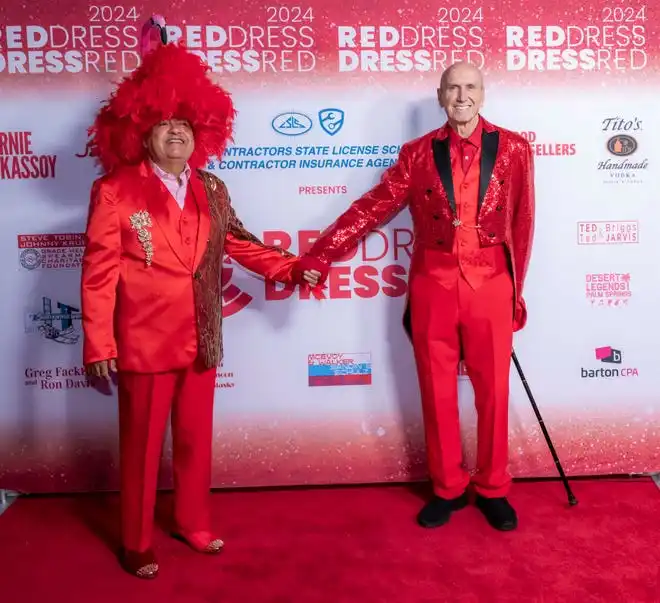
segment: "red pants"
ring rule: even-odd
[[[119,372],[119,401],[122,535],[123,547],[135,551],[143,551],[151,547],[158,474],[168,416],[172,411],[174,490],[174,508],[176,528],[186,533],[209,530],[209,502],[212,450],[213,407],[216,369],[200,370],[192,366],[187,369],[155,374]]]
[[[477,470],[473,480],[476,491],[484,497],[503,497],[508,492],[511,481],[508,471],[508,409],[509,381],[513,328],[513,284],[509,273],[500,273],[474,291],[461,275],[449,280],[446,274],[423,268],[412,272],[410,283],[410,305],[413,343],[422,398],[429,469],[435,493],[444,498],[453,498],[462,494],[470,482],[470,477],[463,464],[459,419],[457,374],[461,351],[474,389],[478,421]]]

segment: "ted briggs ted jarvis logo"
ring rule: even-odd
[[[608,117],[601,122],[601,129],[607,136],[605,143],[606,151],[612,156],[598,163],[598,170],[603,173],[603,179],[606,184],[638,184],[642,183],[644,173],[648,166],[648,159],[637,156],[632,158],[637,153],[639,146],[637,139],[633,137],[632,132],[637,135],[643,131],[642,120],[636,117],[629,119],[618,117]]]
[[[624,221],[607,221],[577,222],[577,245],[608,245],[635,244],[639,243],[639,222],[636,220],[628,220]]]
[[[621,350],[615,349],[609,346],[601,347],[595,349],[595,358],[602,363],[612,365],[618,365],[613,367],[589,368],[581,368],[581,376],[583,379],[594,378],[606,378],[635,377],[639,376],[638,369],[630,367],[623,367],[623,354]]]
[[[273,118],[271,125],[274,131],[282,135],[292,137],[300,136],[305,134],[312,130],[314,123],[312,119],[306,114],[299,112],[286,112],[278,115]],[[345,114],[343,110],[335,108],[327,108],[319,111],[317,115],[319,125],[326,134],[333,136],[337,134],[343,127],[345,120]]]

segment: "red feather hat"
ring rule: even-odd
[[[209,76],[210,68],[196,55],[190,52],[182,45],[160,44],[155,50],[147,51],[140,66],[121,82],[97,115],[94,124],[89,130],[91,152],[106,173],[120,166],[138,164],[148,156],[144,143],[153,126],[164,120],[175,118],[189,121],[195,138],[195,149],[189,161],[192,168],[204,168],[212,156],[221,157],[228,142],[232,140],[234,118],[236,114],[230,94],[212,82]],[[153,19],[147,37],[155,26],[164,34],[164,28]]]

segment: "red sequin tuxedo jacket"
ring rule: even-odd
[[[449,128],[447,124],[441,128],[403,145],[397,162],[385,172],[379,184],[355,202],[321,236],[302,260],[299,269],[317,269],[325,275],[330,264],[352,249],[363,236],[392,217],[407,205],[412,215],[414,231],[414,252],[423,248],[433,248],[451,253],[454,245],[456,207],[449,151]],[[522,136],[484,121],[483,126],[478,207],[479,240],[482,247],[503,244],[508,254],[513,281],[515,306],[512,313],[515,331],[524,328],[527,314],[522,292],[531,252],[534,227],[534,178],[533,155],[529,144]],[[410,336],[410,317],[408,307],[404,316],[404,325]]]
[[[119,370],[143,373],[157,373],[189,367],[198,357],[207,369],[218,366],[222,358],[222,324],[221,303],[223,254],[227,254],[249,270],[271,280],[290,283],[297,257],[278,248],[266,246],[244,228],[234,212],[224,183],[209,173],[198,170],[191,175],[184,213],[147,163],[136,166],[122,168],[97,180],[93,186],[86,234],[87,240],[83,261],[81,295],[84,338],[83,355],[85,364],[116,357]],[[182,234],[182,214],[197,227],[189,234]]]

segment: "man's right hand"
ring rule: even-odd
[[[305,255],[299,258],[294,269],[294,276],[299,284],[306,282],[314,287],[325,282],[328,275],[329,267],[313,256]]]
[[[111,381],[111,373],[116,373],[116,359],[112,359],[99,361],[86,365],[86,372],[88,376],[106,379],[107,381]]]
[[[313,270],[304,270],[302,277],[312,288],[317,286],[322,275],[319,271]]]

